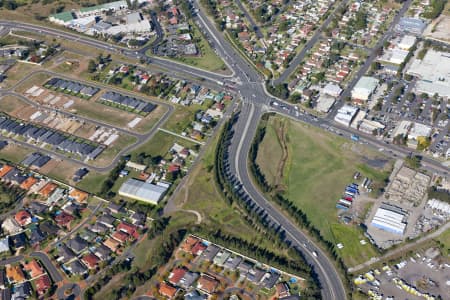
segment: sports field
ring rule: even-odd
[[[276,116],[272,116],[268,120],[265,137],[259,148],[257,161],[268,182],[304,211],[314,226],[320,230],[323,236],[334,244],[342,243],[344,247],[339,252],[348,266],[365,261],[376,255],[375,249],[369,244],[362,245],[358,242],[364,238],[362,231],[355,225],[346,225],[339,222],[338,211],[335,206],[347,184],[353,182],[353,175],[357,170],[364,176],[368,176],[373,179],[376,185],[381,185],[383,180],[388,174],[390,163],[386,163],[383,169],[376,169],[365,164],[368,160],[385,159],[379,154],[360,145],[311,126]]]

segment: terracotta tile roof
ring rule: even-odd
[[[34,278],[44,274],[44,270],[43,269],[36,260],[33,260],[26,264],[24,264],[24,270],[29,274],[31,278]]]
[[[25,277],[22,270],[19,265],[13,266],[9,265],[7,266],[6,267],[6,275],[7,277],[9,282],[12,283],[12,282],[19,283],[25,281]]]
[[[86,202],[86,201],[88,197],[88,193],[75,189],[73,189],[69,194],[69,196],[78,202],[82,203]]]
[[[52,192],[57,188],[57,185],[55,183],[51,182],[48,182],[39,192],[39,194],[45,197],[49,197]]]
[[[46,293],[47,291],[51,286],[51,281],[47,274],[46,274],[36,279],[35,284],[38,295],[42,295]]]
[[[192,248],[200,241],[198,238],[192,236],[188,236],[183,244],[182,243],[181,249],[187,252],[191,252]]]
[[[208,247],[201,242],[199,242],[193,246],[191,250],[191,253],[195,255],[199,255]]]
[[[70,225],[70,224],[74,219],[75,218],[71,215],[65,212],[63,212],[61,213],[55,217],[55,219],[56,223],[60,226],[66,227]]]
[[[13,167],[8,165],[4,165],[0,170],[0,178],[4,177],[5,175],[13,169]]]
[[[82,257],[82,262],[90,269],[95,269],[99,261],[99,258],[95,255],[91,253],[87,254]]]
[[[139,237],[139,235],[137,231],[137,227],[134,225],[130,224],[126,222],[122,222],[117,226],[116,230],[125,232],[136,239],[140,238]]]
[[[171,284],[176,285],[179,283],[179,282],[183,277],[187,271],[183,268],[176,268],[172,270],[172,271],[169,275],[168,280]]]
[[[164,282],[163,281],[160,285],[159,289],[159,293],[163,296],[167,297],[170,299],[174,297],[177,291],[177,289],[176,288],[171,286]]]
[[[39,180],[32,176],[31,176],[21,183],[20,188],[24,189],[25,190],[29,190],[32,186],[38,182],[38,181]]]
[[[210,276],[206,275],[202,275],[198,281],[197,286],[199,289],[204,291],[208,293],[214,293],[219,283],[216,279]]]
[[[25,226],[31,223],[31,214],[24,210],[19,210],[15,215],[15,217],[14,217],[18,224],[22,226]]]
[[[119,247],[119,242],[118,242],[115,240],[111,238],[109,238],[103,242],[103,246],[104,245],[110,249],[111,251],[116,252],[118,247]]]
[[[121,244],[126,242],[128,240],[129,236],[127,233],[120,231],[116,231],[112,236],[112,238],[116,240],[121,243]]]

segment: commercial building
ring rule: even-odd
[[[59,25],[66,26],[70,25],[73,20],[76,19],[76,18],[73,12],[69,11],[65,12],[63,12],[55,14],[50,15],[49,18],[50,21]]]
[[[432,49],[429,49],[423,59],[415,59],[409,68],[407,74],[417,77],[419,79],[416,84],[416,91],[419,93],[425,93],[432,97],[436,93],[443,97],[450,97],[450,53],[436,51]]]
[[[420,19],[416,18],[404,17],[402,18],[401,18],[397,26],[397,30],[417,35],[423,34],[422,33],[426,27],[427,26],[425,22]]]
[[[416,140],[420,137],[424,137],[426,138],[430,137],[432,130],[433,129],[429,126],[419,123],[415,122],[411,128],[408,135],[408,139],[412,139]]]
[[[128,179],[125,183],[124,182],[119,190],[119,195],[146,202],[156,205],[162,198],[168,187],[153,184],[138,180],[134,179]]]
[[[359,126],[359,130],[363,132],[368,134],[372,134],[377,131],[381,131],[384,130],[385,126],[385,125],[377,121],[365,119],[362,121]]]
[[[318,101],[317,99],[317,104],[315,109],[320,112],[324,113],[328,113],[331,108],[334,104],[336,100],[335,98],[326,94],[321,94],[319,97]]]
[[[329,95],[333,97],[337,97],[341,94],[342,90],[339,86],[331,83],[329,83],[324,87],[323,92],[323,93]]]
[[[114,1],[116,2],[105,3],[100,5],[88,7],[84,7],[80,8],[79,13],[78,11],[79,16],[83,17],[87,16],[96,15],[107,11],[111,11],[116,12],[128,8],[128,5],[126,1]]]
[[[362,103],[368,100],[371,95],[375,90],[379,82],[378,79],[372,77],[364,76],[357,82],[357,83],[354,88],[353,88],[351,93],[352,97],[355,101],[355,102]]]
[[[389,204],[383,203],[378,209],[371,223],[371,225],[382,230],[392,233],[402,235],[404,234],[407,225],[406,221],[407,217],[407,212],[400,208]]]
[[[355,116],[359,110],[357,107],[350,106],[348,105],[344,105],[343,107],[338,110],[338,112],[335,117],[334,120],[339,123],[346,126],[349,126],[353,120]]]
[[[401,40],[398,42],[397,47],[400,49],[408,51],[413,47],[417,39],[415,36],[409,35],[404,35]]]

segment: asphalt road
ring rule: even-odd
[[[29,255],[32,257],[38,258],[43,264],[45,268],[50,276],[53,282],[57,283],[63,281],[63,277],[62,276],[57,269],[53,264],[47,254],[42,252],[33,252]]]
[[[263,80],[257,72],[243,59],[217,30],[196,1],[193,1],[194,7],[200,9],[195,18],[202,30],[210,41],[213,47],[234,73],[231,75],[225,76],[163,59],[151,58],[153,64],[178,71],[182,74],[190,74],[212,80],[223,81],[227,80],[236,82],[235,86],[242,99],[242,107],[238,121],[235,125],[235,135],[230,146],[230,168],[234,176],[242,183],[242,187],[251,200],[267,212],[269,218],[282,227],[286,234],[286,239],[292,247],[302,252],[317,273],[322,286],[322,295],[324,299],[346,299],[346,294],[342,282],[331,260],[299,229],[262,195],[252,181],[247,168],[248,152],[260,119],[266,108],[270,108],[270,103],[276,99],[266,93]],[[36,32],[42,32],[58,37],[76,41],[105,51],[120,52],[129,57],[138,59],[142,58],[143,53],[138,51],[132,51],[83,36],[67,33],[63,31],[27,24],[5,21],[0,21],[0,25]],[[324,125],[337,127],[346,134],[353,132],[348,128],[341,128],[337,125],[332,123],[331,119],[317,120],[309,117],[308,122],[316,126]],[[443,167],[433,160],[423,159],[428,169],[438,169]],[[307,46],[311,46],[320,38],[321,30],[327,24],[323,24],[316,32]],[[300,53],[294,60],[292,66],[305,55],[307,48],[304,53]],[[371,137],[364,137],[369,142],[375,144],[380,142]],[[391,151],[400,151],[389,145],[382,145]],[[278,112],[286,114],[288,108]],[[301,118],[296,117],[294,112],[292,116],[304,122]],[[362,74],[362,70],[357,75],[355,79]],[[330,22],[330,15],[325,22]],[[290,75],[286,72],[285,79]]]
[[[76,299],[81,296],[81,289],[79,285],[74,283],[68,283],[57,289],[56,293],[57,297],[58,300],[75,299]],[[66,290],[70,290],[71,292],[67,297],[65,294]]]
[[[255,22],[253,18],[246,8],[242,3],[240,0],[235,0],[235,1],[239,8],[243,13],[252,27],[252,28],[255,32],[257,38],[261,40],[265,39],[264,38],[264,36],[256,22]]]

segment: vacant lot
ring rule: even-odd
[[[2,159],[13,162],[14,163],[20,163],[26,156],[32,152],[32,150],[24,147],[20,145],[9,142],[7,143],[9,143],[6,147],[1,150],[0,151],[0,159]]]
[[[16,111],[20,111],[29,106],[29,105],[22,101],[18,98],[13,96],[5,96],[0,99],[0,103],[1,111],[2,111],[10,115],[15,115]]]
[[[345,246],[340,252],[346,263],[350,265],[367,260],[376,253],[370,245],[362,245],[358,242],[363,238],[363,234],[353,225],[344,225],[339,223],[335,204],[342,194],[346,185],[353,181],[352,176],[356,170],[378,182],[389,174],[384,170],[380,170],[369,167],[364,164],[369,159],[377,159],[377,154],[359,145],[310,126],[284,119],[280,117],[271,117],[266,128],[266,135],[260,146],[257,160],[270,185],[276,183],[279,190],[284,191],[284,195],[303,210],[314,225],[322,232],[323,236],[334,244],[341,243]],[[288,153],[283,157],[284,152]]]
[[[133,154],[145,153],[153,157],[160,156],[164,157],[168,152],[168,151],[172,146],[175,142],[191,149],[193,148],[195,144],[191,142],[176,136],[160,131],[158,131],[149,141],[133,151]]]
[[[7,78],[6,78],[4,82],[4,86],[8,88],[12,87],[16,84],[26,75],[32,72],[40,69],[40,67],[35,65],[20,62],[16,62],[13,67],[10,68],[6,73]]]

